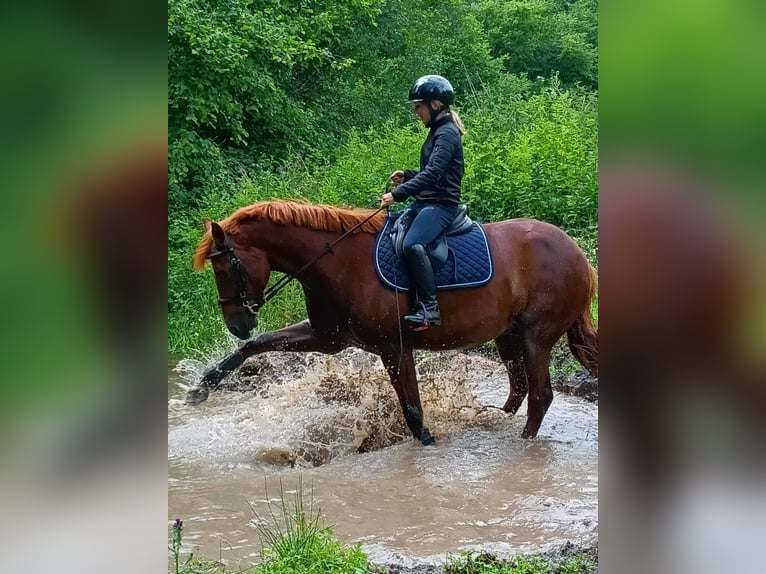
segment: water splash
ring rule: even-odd
[[[292,484],[302,476],[313,485],[316,498],[337,536],[347,544],[359,543],[380,562],[419,565],[443,561],[445,553],[471,549],[509,555],[571,540],[589,544],[598,537],[598,412],[595,404],[557,394],[535,441],[518,438],[526,419],[524,405],[516,417],[490,407],[503,405],[510,389],[504,365],[475,355],[416,353],[416,362],[426,421],[438,439],[436,448],[424,448],[409,436],[394,391],[377,357],[351,349],[336,356],[281,354],[264,355],[243,365],[234,381],[227,380],[228,391],[213,393],[207,402],[195,408],[174,400],[182,395],[179,378],[194,381],[207,365],[186,361],[171,376],[171,404],[169,410],[169,503],[174,515],[189,517],[189,531],[202,555],[219,556],[225,532],[225,559],[248,568],[261,545],[251,521],[253,510],[266,513],[269,500],[264,500],[264,482]]]
[[[230,392],[217,393],[202,407],[187,407],[173,396],[170,404],[173,415],[184,421],[169,432],[169,450],[171,458],[237,461],[245,463],[310,467],[322,465],[344,455],[377,450],[409,439],[410,435],[389,378],[377,357],[357,349],[348,349],[334,356],[315,353],[266,353],[246,362],[236,377],[228,378],[223,388]],[[419,354],[416,359],[426,424],[439,439],[446,439],[463,430],[474,427],[488,428],[508,424],[508,416],[482,403],[478,397],[478,386],[491,374],[505,378],[504,368],[489,360],[454,353],[439,355],[438,366],[432,354]],[[186,358],[175,369],[182,380],[177,386],[184,391],[199,378],[208,365]]]

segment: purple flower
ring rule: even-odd
[[[183,521],[179,518],[175,518],[175,520],[173,526],[174,529],[178,530],[182,529],[183,525]]]

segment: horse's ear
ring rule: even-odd
[[[207,218],[203,218],[202,222],[203,222],[204,231],[209,233],[211,229],[211,224],[212,224],[211,220]]]
[[[210,230],[213,240],[215,244],[218,249],[223,249],[225,242],[225,233],[218,223],[210,221]]]

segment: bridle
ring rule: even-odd
[[[206,260],[225,255],[229,256],[239,296],[233,297],[218,297],[219,305],[230,303],[240,303],[251,315],[256,316],[260,308],[268,301],[275,297],[289,283],[327,254],[334,254],[333,248],[336,244],[366,223],[386,207],[380,207],[362,221],[344,233],[332,242],[326,243],[322,252],[294,273],[286,274],[270,287],[259,297],[253,297],[253,302],[247,292],[248,282],[248,275],[242,262],[235,252],[228,235],[224,239],[224,249],[207,255]]]
[[[209,260],[224,255],[229,256],[238,293],[236,297],[218,297],[219,304],[222,305],[229,303],[240,303],[251,315],[256,316],[259,309],[265,302],[264,297],[256,298],[252,298],[257,300],[251,301],[247,291],[248,283],[248,276],[245,268],[241,260],[237,255],[234,250],[228,235],[226,235],[224,241],[224,249],[207,255],[205,258]]]

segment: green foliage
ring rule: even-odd
[[[462,553],[459,557],[449,560],[445,566],[445,574],[590,574],[596,572],[597,564],[588,553],[579,554],[569,558],[557,564],[546,558],[539,556],[521,556],[508,561],[502,561],[491,555],[487,554],[474,555],[470,553]]]
[[[342,67],[351,63],[332,52],[338,40],[352,23],[368,21],[379,12],[380,0],[270,0],[229,2],[225,0],[170,0],[168,7],[169,64],[168,69],[170,183],[172,199],[183,203],[183,190],[192,191],[208,184],[212,175],[229,166],[218,161],[224,150],[232,150],[232,158],[286,157],[288,150],[306,151],[316,138],[312,111],[291,95],[289,87],[300,83],[318,71]],[[250,168],[259,164],[248,160],[245,167]],[[245,148],[248,154],[235,153]]]
[[[367,128],[394,118],[401,123],[409,114],[405,101],[408,88],[416,78],[427,73],[438,73],[450,78],[459,94],[466,94],[497,78],[501,69],[501,62],[492,58],[485,32],[468,4],[458,0],[445,1],[413,2],[406,0],[388,0],[383,5],[380,16],[375,22],[358,26],[338,48],[350,58],[354,58],[354,65],[346,69],[333,71],[322,84],[321,95],[315,102],[318,111],[318,120],[332,133],[332,125],[342,126],[344,131]]]
[[[557,574],[589,574],[597,571],[597,561],[593,559],[590,555],[582,554],[567,559],[558,568]]]
[[[255,512],[255,522],[262,544],[262,564],[255,570],[259,574],[365,574],[371,571],[366,555],[362,552],[359,545],[348,547],[333,538],[331,529],[322,525],[320,521],[321,511],[314,505],[313,492],[308,495],[308,508],[301,478],[291,499],[286,498],[283,486],[280,481],[280,494],[278,503],[269,502],[268,509],[269,515],[266,519]]]
[[[168,79],[169,179],[171,207],[185,208],[195,205],[199,195],[213,184],[275,167],[298,156],[315,163],[332,158],[352,129],[367,129],[393,119],[401,125],[408,113],[403,103],[407,88],[415,78],[425,73],[440,73],[450,78],[456,87],[459,105],[486,85],[495,85],[503,68],[514,73],[548,77],[556,71],[563,81],[595,85],[597,0],[508,2],[495,0],[412,3],[406,0],[270,0],[231,2],[223,0],[170,0],[168,10]]]
[[[296,530],[293,539],[283,538],[277,541],[274,546],[264,551],[264,564],[255,571],[260,574],[365,574],[369,572],[367,558],[358,545],[353,547],[346,547],[338,541],[332,538],[332,530],[328,528],[321,528],[312,523],[302,524],[298,522],[296,529],[305,528],[305,531]]]
[[[560,0],[523,0],[517,1],[495,0],[480,0],[475,6],[477,17],[486,30],[493,55],[503,60],[508,71],[512,73],[527,73],[530,77],[549,76],[556,71],[565,82],[580,82],[590,86],[597,85],[597,0],[577,0],[571,2]]]
[[[530,217],[543,220],[568,230],[595,231],[597,223],[597,121],[595,95],[581,90],[563,90],[555,78],[543,84],[538,92],[524,97],[525,90],[513,89],[519,79],[512,79],[510,85],[498,84],[482,91],[476,99],[475,108],[465,140],[466,172],[463,189],[463,198],[475,214],[487,222],[516,217]]]

